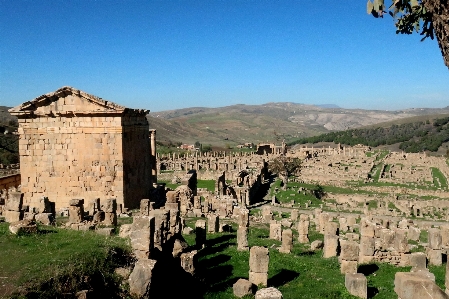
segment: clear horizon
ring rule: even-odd
[[[154,112],[192,107],[221,107],[237,104],[258,105],[270,102],[289,102],[315,105],[332,104],[349,109],[401,110],[411,108],[442,108],[449,105],[449,70],[444,64],[436,39],[420,42],[420,34],[396,35],[392,17],[376,19],[366,13],[366,2],[354,1],[344,4],[332,2],[319,6],[314,2],[278,1],[124,1],[14,1],[0,0],[0,105],[15,106],[67,85],[128,107],[148,109]]]

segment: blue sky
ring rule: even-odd
[[[269,102],[289,102],[313,104],[336,104],[345,108],[380,109],[394,110],[415,107],[444,107],[449,105],[449,70],[444,64],[436,40],[420,41],[420,35],[396,35],[393,18],[376,19],[366,13],[366,1],[287,1],[277,0],[141,1],[110,0],[106,1],[46,1],[0,0],[0,105],[14,106],[67,85],[132,108],[142,108],[158,111],[197,106],[216,107],[238,104],[261,104]]]

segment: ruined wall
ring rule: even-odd
[[[21,178],[20,173],[16,173],[16,174],[7,175],[0,177],[0,190],[5,189],[7,189],[11,187],[17,187],[19,186],[21,182]]]
[[[149,198],[150,192],[152,185],[152,176],[150,159],[151,159],[150,135],[148,122],[145,116],[137,115],[125,115],[122,120],[123,132],[123,170],[125,175],[122,177],[124,184],[124,206],[128,208],[135,208],[140,206],[140,199]]]

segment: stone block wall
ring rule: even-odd
[[[19,123],[19,145],[22,191],[25,195],[24,204],[34,206],[43,195],[56,203],[56,209],[69,206],[69,201],[74,198],[83,198],[87,201],[97,198],[115,198],[118,204],[128,208],[138,207],[141,198],[148,198],[151,185],[151,170],[148,163],[150,153],[149,127],[145,111],[125,108],[69,87],[65,87],[53,93],[44,95],[10,110],[11,114],[17,115]]]

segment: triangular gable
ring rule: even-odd
[[[109,101],[107,101],[74,88],[65,86],[59,89],[54,92],[42,95],[32,100],[8,110],[13,115],[31,114],[42,115],[54,115],[72,113],[121,113],[129,109]]]

